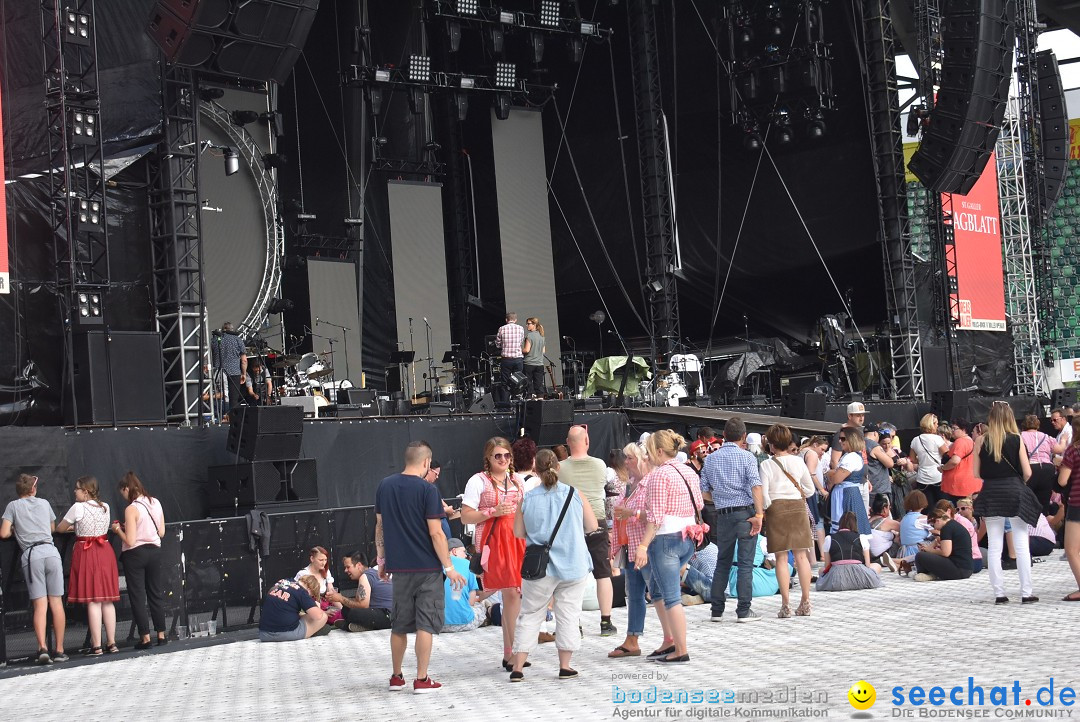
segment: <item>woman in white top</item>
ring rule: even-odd
[[[801,600],[795,613],[799,616],[809,616],[811,609],[809,594],[811,585],[810,550],[813,546],[810,517],[805,499],[814,495],[815,487],[806,464],[788,452],[793,440],[790,428],[776,423],[767,430],[766,437],[774,453],[773,457],[760,465],[768,553],[776,554],[775,574],[782,600],[778,618],[790,618],[792,614],[789,603],[790,572],[786,559],[786,551],[792,551],[799,580]]]
[[[134,647],[141,650],[150,648],[150,619],[147,614],[147,603],[157,635],[157,645],[166,645],[166,622],[164,606],[164,585],[161,566],[161,538],[166,534],[162,506],[158,500],[150,496],[134,472],[128,471],[119,483],[119,493],[129,504],[125,511],[125,523],[114,522],[112,529],[122,540],[122,560],[133,616],[142,639]]]
[[[321,546],[314,546],[309,553],[309,565],[298,571],[294,578],[298,583],[305,576],[313,576],[319,583],[319,596],[316,600],[323,611],[327,612],[327,625],[333,625],[342,618],[342,604],[338,602],[330,603],[325,598],[328,593],[337,592],[334,583],[334,577],[329,568],[329,552]]]
[[[927,497],[931,509],[942,496],[940,489],[942,478],[940,468],[944,456],[949,452],[949,443],[938,433],[939,421],[935,414],[927,413],[920,421],[921,434],[911,441],[910,460],[917,466],[916,489],[922,490]]]
[[[823,462],[822,456],[829,447],[829,441],[825,436],[815,435],[808,440],[800,449],[800,455],[808,469],[817,491],[815,495],[807,500],[813,519],[813,533],[819,549],[823,549],[825,536],[824,529],[824,521],[820,511],[820,502],[828,497],[828,491],[825,485],[824,472],[827,464]]]

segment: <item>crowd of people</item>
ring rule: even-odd
[[[328,550],[316,545],[294,578],[276,581],[264,598],[258,636],[265,642],[297,641],[338,629],[353,632],[389,628],[392,660],[391,691],[407,689],[403,668],[409,635],[415,635],[415,694],[441,688],[428,674],[433,634],[466,632],[491,623],[501,626],[500,664],[512,682],[523,682],[536,644],[555,641],[561,680],[578,676],[571,662],[584,634],[580,619],[584,595],[595,593],[602,637],[618,632],[611,619],[616,579],[628,610],[625,636],[608,657],[643,657],[660,665],[690,663],[685,604],[709,603],[711,622],[724,620],[729,594],[735,598],[734,619],[740,623],[759,621],[753,598],[779,593],[779,619],[812,615],[811,593],[877,589],[890,574],[923,582],[961,580],[987,569],[995,604],[1010,602],[1002,569],[1018,570],[1020,603],[1036,603],[1032,564],[1061,546],[1080,588],[1080,488],[1072,471],[1080,467],[1080,414],[1056,408],[1051,418],[1057,436],[1041,433],[1039,419],[1028,415],[1019,426],[1008,403],[994,402],[983,425],[925,414],[905,456],[893,425],[865,423],[865,408],[857,401],[847,406],[848,420],[832,437],[797,438],[783,423],[752,435],[737,416],[727,421],[720,436],[706,426],[692,442],[672,430],[658,430],[608,454],[607,463],[592,454],[587,426],[571,426],[563,449],[538,449],[531,439],[489,438],[456,511],[439,497],[431,447],[421,440],[407,444],[402,471],[381,481],[376,492],[375,561],[351,550],[340,562],[355,591],[338,590]],[[67,659],[64,649],[63,571],[51,533],[73,531],[77,537],[68,586],[68,602],[87,604],[92,655],[117,652],[115,633],[118,568],[106,536],[111,529],[123,541],[121,559],[142,648],[166,643],[160,552],[165,523],[161,507],[131,471],[118,484],[127,503],[123,522],[113,522],[92,476],[76,481],[74,505],[57,525],[50,505],[37,495],[38,477],[22,475],[15,486],[19,497],[4,509],[0,538],[14,535],[20,545],[42,665]],[[641,645],[650,605],[661,629],[661,642],[647,655]],[[459,514],[470,544],[451,536],[446,517]],[[52,651],[45,646],[47,613],[51,612],[56,645]],[[1080,601],[1079,589],[1063,600]]]

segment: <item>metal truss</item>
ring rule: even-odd
[[[1014,95],[1010,100],[1003,127],[998,139],[996,149],[1006,292],[1005,296],[1009,328],[1012,333],[1016,384],[1015,390],[1018,395],[1033,395],[1044,392],[1045,382],[1043,372],[1035,267],[1033,261],[1032,217],[1041,213],[1041,204],[1029,194],[1027,179],[1028,156],[1024,137],[1026,132],[1021,100]],[[1030,185],[1039,185],[1040,180],[1037,176]]]
[[[915,0],[914,7],[917,54],[915,59],[918,76],[918,93],[922,100],[922,105],[927,113],[933,109],[936,101],[936,89],[940,84],[940,76],[943,57],[943,42],[941,32],[941,14],[938,0]]]
[[[649,328],[655,359],[667,361],[681,336],[676,271],[678,267],[678,252],[674,231],[672,193],[670,185],[668,147],[662,101],[655,21],[656,6],[649,0],[630,0],[627,4],[635,104],[635,115],[642,191],[647,280],[650,287],[648,296]]]
[[[211,408],[208,368],[208,336],[202,272],[203,260],[200,220],[201,207],[198,190],[200,146],[198,128],[198,99],[194,71],[176,66],[171,68],[161,62],[162,142],[148,160],[148,184],[150,188],[150,235],[153,270],[153,290],[158,332],[161,336],[167,420],[192,425],[203,424]]]
[[[879,209],[879,231],[884,260],[888,321],[893,383],[891,398],[920,399],[925,398],[912,240],[906,201],[906,186],[897,77],[895,63],[895,40],[889,0],[865,0],[862,5],[863,49],[865,60],[868,105],[874,151],[873,157]]]

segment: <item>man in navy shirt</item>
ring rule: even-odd
[[[441,686],[427,675],[434,633],[440,633],[444,620],[444,574],[455,588],[461,588],[466,580],[452,566],[442,523],[444,515],[442,501],[435,486],[424,479],[430,468],[432,454],[430,446],[425,441],[413,441],[407,445],[403,472],[384,478],[378,486],[375,499],[377,564],[380,578],[386,580],[393,574],[393,607],[391,617],[391,646],[393,669],[388,690],[397,691],[405,688],[402,666],[410,632],[416,635],[414,647],[417,659],[417,671],[413,686],[413,693],[425,693],[438,690]]]
[[[269,591],[263,600],[259,628],[259,639],[264,642],[295,641],[311,637],[320,632],[327,633],[330,628],[326,627],[327,615],[314,600],[311,594],[302,582],[309,580],[314,583],[315,594],[318,594],[318,580],[309,575],[302,578],[300,582],[288,579],[279,580]]]

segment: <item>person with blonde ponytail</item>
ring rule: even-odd
[[[68,590],[68,602],[86,604],[89,630],[91,639],[90,657],[102,655],[101,628],[104,623],[106,635],[105,652],[114,653],[119,651],[115,642],[116,615],[114,603],[119,601],[118,568],[115,554],[108,540],[110,517],[110,506],[100,500],[98,482],[93,476],[84,476],[76,480],[74,494],[76,501],[56,527],[59,533],[74,531],[76,538],[71,565]]]
[[[527,656],[536,647],[540,625],[544,620],[549,600],[554,600],[553,609],[556,625],[555,641],[558,651],[560,680],[578,677],[578,672],[570,667],[571,657],[581,646],[581,636],[578,632],[582,600],[592,565],[584,535],[597,530],[598,524],[595,514],[580,492],[558,480],[559,462],[552,451],[544,449],[536,454],[535,467],[541,479],[541,485],[525,494],[514,516],[514,534],[529,545],[550,545],[548,563],[544,578],[522,580],[520,613],[517,622],[513,646],[514,655],[510,682],[521,682],[524,678],[523,667],[527,665]],[[565,506],[566,512],[556,531],[556,526]]]
[[[502,665],[507,672],[511,669],[510,658],[515,636],[515,625],[521,606],[521,564],[524,554],[524,543],[513,535],[512,521],[524,494],[524,487],[514,470],[512,445],[506,438],[494,437],[486,442],[483,453],[484,470],[475,474],[468,480],[462,497],[461,520],[463,524],[476,524],[472,542],[476,553],[482,557],[484,572],[482,578],[484,589],[491,592],[501,591],[503,644]]]
[[[530,393],[537,397],[543,397],[546,392],[546,386],[544,378],[544,361],[545,343],[543,326],[537,317],[529,317],[526,321],[526,329],[523,344],[523,369],[530,382]]]
[[[1026,482],[1032,474],[1026,447],[1022,442],[1012,409],[1008,403],[996,400],[991,407],[987,424],[987,433],[976,440],[972,476],[983,479],[983,486],[974,504],[974,514],[984,520],[987,532],[989,578],[997,604],[1007,603],[1002,572],[1002,555],[1006,520],[1010,521],[1020,582],[1022,603],[1027,604],[1039,601],[1032,591],[1031,562],[1027,526],[1037,526],[1042,507]]]

